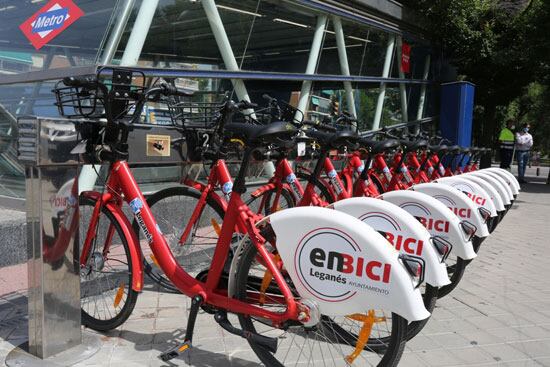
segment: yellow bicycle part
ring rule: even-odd
[[[211,224],[218,236],[220,236],[221,230],[221,228],[218,222],[213,218],[211,218]]]
[[[369,310],[367,314],[354,314],[346,316],[349,319],[363,323],[363,326],[362,326],[358,336],[354,352],[349,355],[345,357],[345,361],[351,365],[364,349],[370,337],[373,325],[376,323],[387,321],[385,317],[375,317],[375,310]]]
[[[183,344],[179,349],[178,347],[178,351],[181,352],[182,352],[188,349],[189,347],[189,345],[187,344]]]
[[[237,138],[233,138],[229,140],[231,141],[229,142],[233,143],[237,143],[244,147],[245,145],[243,140]]]
[[[262,305],[265,303],[266,291],[273,278],[273,275],[269,269],[266,269],[262,281],[260,291],[259,303]],[[273,259],[274,262],[278,262],[281,259],[279,254],[276,254]]]
[[[155,256],[153,255],[155,254],[151,254],[150,257],[154,264],[158,267],[160,267],[160,266]]]
[[[125,283],[123,282],[121,282],[118,289],[116,294],[114,300],[113,306],[116,308],[120,303],[122,299],[124,293]]]

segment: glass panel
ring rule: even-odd
[[[74,3],[83,11],[84,15],[78,19],[37,51],[19,28],[22,24],[46,4],[46,1],[2,0],[0,4],[0,74],[22,73],[37,70],[90,64],[94,63],[111,20],[112,14],[118,14],[112,11],[118,2],[109,0],[75,0]],[[43,34],[33,33],[40,38]]]
[[[290,2],[273,1],[263,0],[258,9],[258,13],[262,15],[256,19],[250,39],[246,57],[242,70],[253,70],[287,72],[304,73],[309,55],[311,44],[317,21],[317,14],[302,7],[293,6]]]
[[[206,15],[200,2],[190,1],[161,0],[156,11],[140,57],[140,64],[146,66],[188,67],[202,69],[216,69],[223,68],[223,62]],[[114,63],[118,62],[122,56],[136,20],[130,20],[127,26],[116,53]]]
[[[371,75],[380,76],[382,73],[385,54],[385,43],[388,41],[378,32],[353,22],[341,20],[346,46],[346,50],[350,75]],[[325,38],[317,71],[320,74],[328,74],[341,75],[341,70],[334,26],[334,22],[330,21],[325,32]]]
[[[399,86],[397,85],[393,85],[391,86],[387,86],[386,91],[384,102],[384,107],[382,112],[382,116],[380,124],[380,127],[389,126],[403,122],[402,121],[401,100]]]

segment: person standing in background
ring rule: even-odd
[[[516,157],[518,164],[518,181],[521,183],[526,183],[524,178],[525,174],[525,170],[527,166],[529,159],[529,154],[530,150],[533,145],[533,140],[532,136],[529,132],[530,124],[523,124],[520,132],[516,133],[516,144],[515,142]]]
[[[514,144],[514,133],[512,132],[514,128],[512,120],[508,120],[505,127],[501,130],[499,137],[500,151],[500,161],[501,159],[500,168],[509,169],[513,158]]]

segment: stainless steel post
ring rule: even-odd
[[[7,365],[27,365],[33,356],[43,360],[74,347],[80,346],[82,342],[80,298],[80,282],[78,254],[79,243],[78,238],[79,217],[78,206],[78,156],[70,153],[76,142],[77,137],[73,121],[54,119],[26,118],[18,120],[19,136],[19,149],[18,158],[26,167],[26,191],[28,263],[29,343],[28,351],[32,356],[25,354],[20,350],[10,354],[6,360]],[[93,343],[84,347],[85,353],[75,350],[71,354],[71,359],[78,361],[77,355],[84,359],[95,353]]]

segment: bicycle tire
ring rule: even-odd
[[[435,308],[437,300],[439,297],[439,288],[426,284],[425,291],[422,296],[424,304],[426,310],[432,314]],[[407,333],[407,340],[410,340],[420,333],[420,332],[426,325],[430,319],[430,317],[426,318],[426,319],[409,323]]]
[[[457,287],[461,280],[464,274],[467,264],[468,266],[468,261],[461,258],[457,258],[457,263],[451,268],[450,266],[448,269],[449,274],[451,283],[439,288],[438,293],[438,297],[439,299],[444,297],[450,293]]]
[[[185,186],[174,186],[159,191],[149,196],[146,201],[166,238],[168,234],[166,226],[169,220],[164,221],[161,215],[155,212],[158,207],[159,203],[166,202],[170,200],[175,201],[175,197],[185,197],[199,200],[202,194],[196,189]],[[154,263],[149,262],[147,256],[143,256],[144,271],[151,280],[166,290],[173,293],[180,293],[176,286],[165,276],[161,269],[157,267]],[[212,210],[223,220],[225,212],[221,206],[212,197],[208,196],[205,204]],[[132,225],[135,232],[139,239],[142,235],[136,220],[134,219]],[[168,242],[172,249],[172,245],[180,246],[167,238]],[[179,228],[183,231],[187,223],[183,223]],[[179,219],[177,215],[173,219]],[[201,215],[205,212],[203,208]],[[218,223],[221,228],[221,221]],[[195,208],[192,206],[191,211]]]
[[[374,365],[381,366],[396,366],[401,358],[407,338],[407,321],[396,314],[392,314],[391,335],[385,343],[378,345],[377,351],[368,346],[364,347],[378,355],[383,354],[380,360]],[[315,349],[315,342],[319,341],[319,350],[324,361],[323,350],[334,358],[332,363],[320,363],[316,360],[312,361],[312,365],[335,365],[334,356],[329,346],[332,341],[339,346],[334,350],[336,354],[340,353],[337,362],[341,364],[345,355],[343,348],[347,348],[345,352],[354,350],[356,340],[351,333],[342,334],[334,329],[332,319],[323,316],[315,331],[324,330],[331,326],[327,334],[323,331],[323,339],[317,340],[317,333],[313,342]],[[235,276],[234,289],[229,291],[235,298],[245,301],[250,268],[257,255],[257,248],[249,241],[240,253],[236,264],[237,270]],[[262,346],[248,340],[251,347],[260,360],[267,366],[275,366],[280,367],[284,366],[290,349],[286,353],[284,359],[281,363],[282,356],[276,356]],[[254,333],[258,332],[252,319],[249,315],[238,314],[240,324],[244,331]],[[298,343],[294,338],[281,337],[277,339],[282,343],[291,339],[289,348]],[[303,327],[303,333],[308,334],[313,331]],[[308,364],[313,353],[313,349],[309,351]],[[301,357],[305,345],[300,349],[300,354],[297,358]],[[258,320],[255,324],[267,325]],[[368,338],[370,345],[375,344],[370,342],[372,338]],[[371,362],[365,358],[361,361]],[[322,346],[321,341],[326,341]],[[279,348],[279,350],[288,350]],[[319,358],[318,354],[315,358]]]
[[[100,312],[90,314],[85,308],[82,303],[87,294],[86,291],[89,287],[87,281],[83,283],[82,277],[85,275],[89,276],[94,271],[90,269],[87,275],[82,268],[80,272],[81,280],[81,316],[83,325],[97,331],[104,332],[114,329],[124,323],[132,313],[136,303],[139,293],[132,289],[132,259],[129,252],[128,240],[125,236],[120,224],[106,206],[102,206],[102,213],[114,227],[116,233],[120,239],[128,267],[128,279],[126,282],[128,289],[125,297],[122,295],[118,302],[116,300],[119,295],[122,288],[121,282],[114,298],[113,307],[116,311],[118,307],[114,305],[123,301],[123,305],[115,316],[108,319],[99,319]],[[96,201],[85,197],[80,197],[79,201],[80,209],[80,217],[84,218],[82,209],[87,206],[95,206]],[[111,249],[108,254],[114,256],[120,255],[120,251],[113,251]],[[103,306],[108,307],[107,302],[103,298]],[[98,282],[107,285],[109,278],[106,276],[107,282]],[[100,221],[98,221],[98,227],[100,227]],[[117,258],[116,262],[121,263]],[[93,302],[96,306],[98,302]],[[85,235],[80,237],[84,239]],[[79,254],[81,247],[79,245]]]

